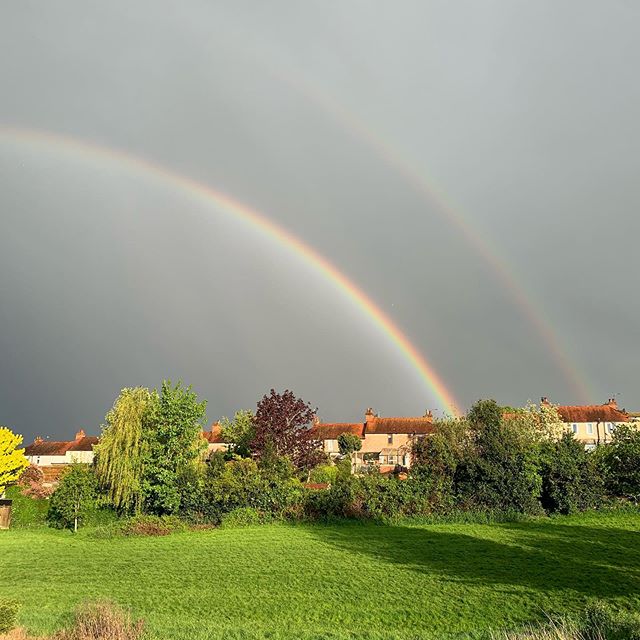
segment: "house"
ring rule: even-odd
[[[393,470],[398,465],[408,468],[411,464],[411,450],[415,439],[434,432],[433,415],[429,410],[421,417],[380,417],[369,407],[363,423],[323,423],[317,419],[312,428],[317,439],[322,441],[324,452],[333,457],[339,456],[338,436],[347,432],[361,438],[361,449],[353,455],[356,469],[372,465],[379,466],[381,472]]]
[[[25,455],[30,463],[41,468],[43,472],[45,483],[53,483],[59,480],[61,474],[66,467],[74,462],[92,464],[94,457],[93,448],[99,441],[98,436],[87,436],[82,429],[75,434],[75,439],[71,441],[54,441],[46,440],[39,436],[35,438],[33,443],[25,448]]]
[[[98,436],[87,436],[82,429],[75,434],[75,439],[71,441],[54,441],[46,440],[41,437],[36,437],[33,443],[25,448],[25,455],[30,463],[42,467],[51,467],[61,465],[68,465],[74,462],[92,464],[94,457],[93,447],[98,443]]]
[[[625,411],[619,409],[615,398],[610,398],[605,404],[597,405],[557,406],[558,412],[567,429],[572,432],[577,440],[581,442],[588,448],[592,448],[600,444],[604,444],[611,441],[613,432],[618,425],[632,422],[632,416]],[[544,397],[540,400],[542,405],[549,405],[548,398]]]
[[[222,431],[219,420],[211,425],[210,431],[203,431],[202,436],[207,442],[207,457],[217,451],[227,451],[229,447],[228,443],[224,442],[222,435]]]

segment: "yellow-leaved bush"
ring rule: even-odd
[[[24,449],[18,448],[22,441],[22,436],[15,434],[6,427],[0,427],[0,496],[2,496],[6,486],[17,481],[25,468],[29,465],[28,461],[24,454]]]

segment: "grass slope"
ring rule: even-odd
[[[578,611],[589,598],[604,598],[626,608],[640,608],[640,515],[629,513],[593,514],[574,517],[489,525],[380,526],[355,524],[328,526],[270,526],[184,533],[162,538],[119,538],[106,540],[45,529],[0,532],[0,596],[13,596],[25,604],[20,621],[34,632],[49,632],[65,622],[74,606],[83,600],[108,597],[131,608],[134,614],[147,620],[149,630],[160,638],[271,638],[275,639],[322,638],[439,638],[471,633],[478,637],[489,628],[511,627],[542,618],[544,612]]]

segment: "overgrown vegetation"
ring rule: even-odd
[[[19,602],[13,599],[0,597],[0,634],[6,633],[16,626],[17,616],[20,606]]]
[[[322,453],[310,427],[316,414],[309,404],[288,391],[280,394],[273,390],[258,403],[256,413],[241,411],[220,426],[232,443],[230,450],[204,457],[205,440],[201,436],[205,405],[190,388],[165,382],[159,392],[141,388],[123,390],[108,415],[95,466],[72,465],[49,501],[49,522],[55,526],[76,528],[111,507],[121,516],[178,516],[190,524],[213,525],[238,523],[348,518],[389,522],[409,518],[432,521],[468,512],[475,521],[484,514],[500,519],[547,514],[570,514],[611,504],[615,499],[636,502],[640,496],[640,431],[619,426],[609,444],[589,452],[569,433],[559,435],[562,424],[555,408],[547,405],[505,410],[491,400],[478,401],[464,418],[436,421],[434,433],[414,440],[410,474],[384,476],[376,472],[353,474],[351,459],[360,444],[359,437],[344,433],[338,438],[341,454],[332,460]],[[34,496],[47,495],[36,469],[26,471],[21,493]],[[25,512],[19,503],[15,510]]]

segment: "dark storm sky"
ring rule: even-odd
[[[465,408],[481,396],[517,405],[545,394],[561,404],[581,402],[575,384],[582,384],[594,403],[616,394],[621,406],[638,409],[639,316],[637,243],[640,236],[640,82],[640,6],[631,0],[346,2],[21,2],[0,7],[0,422],[25,435],[71,436],[79,426],[95,434],[120,388],[182,378],[209,402],[210,420],[253,405],[270,388],[290,388],[314,404],[326,420],[358,420],[369,404],[384,415],[410,415],[441,406],[400,352],[354,303],[295,254],[209,204],[117,161],[7,132],[15,127],[65,135],[141,157],[224,192],[258,210],[323,254],[382,307],[436,370]],[[550,328],[573,373],[560,370],[558,355],[535,325]],[[444,214],[443,203],[456,212],[476,240],[471,242]],[[476,249],[480,242],[507,271],[501,275]],[[529,308],[528,312],[505,285],[505,277],[516,283]]]

